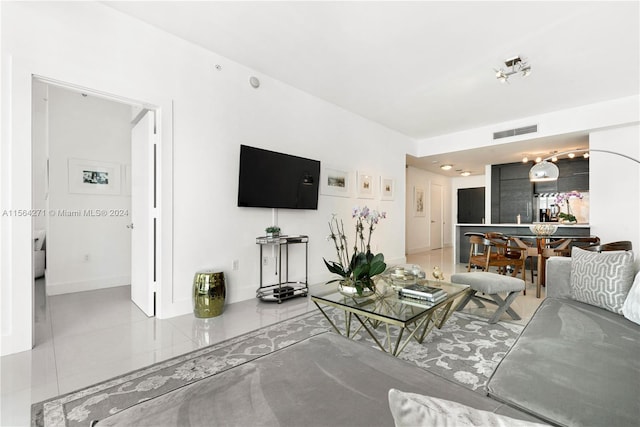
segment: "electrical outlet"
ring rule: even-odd
[[[268,256],[263,256],[262,261],[263,266],[268,266],[269,262],[269,260]]]
[[[236,270],[235,271],[239,270],[239,260],[233,260],[232,265],[232,270]]]
[[[90,257],[89,258],[89,254],[85,254],[83,258],[85,262],[88,262]]]

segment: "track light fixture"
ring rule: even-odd
[[[519,56],[516,57],[505,60],[506,72],[503,68],[497,69],[499,70],[494,69],[496,77],[499,81],[503,83],[508,82],[509,76],[516,74],[520,74],[524,77],[530,76],[531,72],[531,65]]]

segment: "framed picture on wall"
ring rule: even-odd
[[[424,188],[416,186],[414,189],[414,215],[419,217],[426,216],[425,205],[425,192]]]
[[[395,186],[394,179],[386,177],[380,177],[380,200],[394,200],[394,196]]]
[[[69,193],[103,195],[119,195],[121,191],[121,164],[97,161],[74,159],[68,159],[68,175]]]
[[[375,197],[375,183],[373,178],[373,174],[363,171],[359,171],[357,174],[357,198],[366,198],[371,199]]]
[[[350,197],[350,190],[351,192],[349,172],[335,168],[329,167],[323,167],[321,173],[321,180],[320,193],[326,195],[344,197]]]

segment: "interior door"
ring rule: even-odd
[[[441,249],[443,245],[442,229],[443,221],[442,185],[431,184],[430,189],[430,249]]]
[[[153,195],[154,181],[154,166],[155,112],[147,110],[132,129],[131,150],[131,215],[132,223],[128,226],[131,230],[131,300],[148,316],[155,316],[154,241],[155,237],[154,228],[154,199]]]

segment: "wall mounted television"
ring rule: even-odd
[[[240,150],[238,194],[238,207],[254,207],[317,210],[320,175],[320,161],[300,157],[253,147],[241,145]]]

